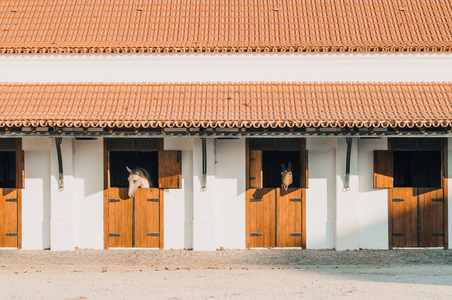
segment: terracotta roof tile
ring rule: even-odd
[[[0,53],[66,53],[173,52],[277,52],[319,51],[452,51],[452,6],[449,0],[405,0],[401,1],[385,0],[237,0],[228,1],[220,0],[183,1],[179,0],[157,1],[79,0],[1,0],[0,5]]]
[[[6,83],[0,84],[0,127],[33,127],[44,126],[77,127],[225,127],[252,128],[265,127],[390,127],[446,127],[452,125],[452,83],[263,83],[166,83],[108,84],[88,83],[58,84],[22,84]]]

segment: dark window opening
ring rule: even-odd
[[[155,188],[158,184],[158,151],[147,152],[137,151],[110,151],[110,187],[124,188],[128,188],[128,179],[129,173],[126,168],[126,166],[132,169],[138,167],[143,168],[148,171]]]
[[[281,173],[282,169],[281,164],[283,164],[287,167],[289,162],[291,162],[292,166],[293,183],[288,188],[300,188],[300,151],[263,151],[263,188],[276,188],[281,187]]]
[[[16,188],[16,153],[13,151],[1,151],[0,154],[0,188]]]
[[[441,151],[394,151],[394,187],[441,187]]]

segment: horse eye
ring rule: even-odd
[[[133,180],[134,183],[138,181],[137,180]]]

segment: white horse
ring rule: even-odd
[[[126,168],[129,173],[128,182],[129,180],[129,185],[128,196],[133,198],[138,187],[145,188],[152,188],[155,186],[150,178],[149,174],[145,169],[137,167],[132,170],[128,167],[126,165]]]

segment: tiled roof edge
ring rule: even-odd
[[[221,47],[113,47],[24,47],[0,47],[0,54],[81,54],[98,53],[102,54],[153,53],[397,53],[412,52],[416,53],[425,52],[435,52],[439,53],[452,51],[452,45],[446,45],[442,46],[301,46],[297,47],[291,46],[276,46],[241,47],[239,46]]]

